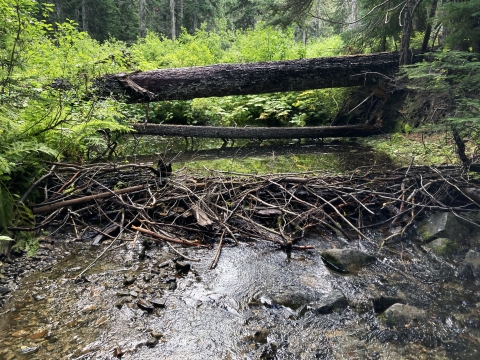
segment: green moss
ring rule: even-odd
[[[456,243],[446,238],[438,238],[427,244],[426,247],[431,249],[435,254],[440,255],[448,255],[452,253],[458,249],[459,247]]]

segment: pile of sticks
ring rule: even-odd
[[[303,249],[308,247],[296,246],[295,242],[303,237],[306,230],[332,232],[348,241],[361,238],[373,243],[368,230],[388,226],[398,229],[388,238],[401,235],[426,211],[449,211],[468,221],[468,212],[479,211],[480,205],[474,184],[459,166],[432,167],[412,166],[388,172],[376,172],[374,167],[364,168],[345,175],[320,175],[314,173],[261,175],[209,171],[205,177],[192,177],[185,168],[169,174],[151,166],[134,164],[120,165],[108,164],[84,166],[57,163],[52,165],[50,172],[37,181],[21,200],[25,200],[34,188],[41,189],[44,201],[31,207],[37,222],[33,230],[54,226],[55,231],[71,225],[77,238],[86,240],[86,234],[96,234],[90,237],[94,245],[105,239],[128,239],[136,242],[140,234],[153,240],[190,246],[217,247],[217,254],[223,245],[259,240],[268,241],[288,249]],[[22,227],[13,230],[28,230]]]

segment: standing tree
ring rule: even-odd
[[[139,7],[140,13],[139,11],[140,23],[140,35],[142,38],[146,36],[146,0],[139,0]]]
[[[175,0],[170,0],[170,12],[171,30],[171,36],[172,40],[175,40],[176,38],[176,33],[175,14]]]

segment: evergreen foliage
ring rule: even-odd
[[[475,135],[475,139],[480,145],[480,59],[478,55],[467,52],[451,51],[430,54],[428,60],[414,66],[410,66],[405,69],[410,80],[410,87],[422,93],[422,97],[432,102],[437,98],[441,98],[442,107],[447,116],[442,120],[452,126],[461,129],[468,129],[470,135]]]
[[[440,20],[443,21],[445,27],[448,34],[447,38],[445,40],[446,45],[453,49],[467,51],[480,52],[480,0],[469,0],[467,1],[457,1],[444,3],[440,10]]]

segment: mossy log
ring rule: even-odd
[[[132,124],[133,129],[136,130],[136,135],[151,135],[174,136],[205,138],[240,139],[288,139],[342,137],[364,137],[379,134],[382,130],[377,127],[360,125],[358,126],[329,126],[307,127],[225,127],[203,126],[174,125],[152,124]]]

